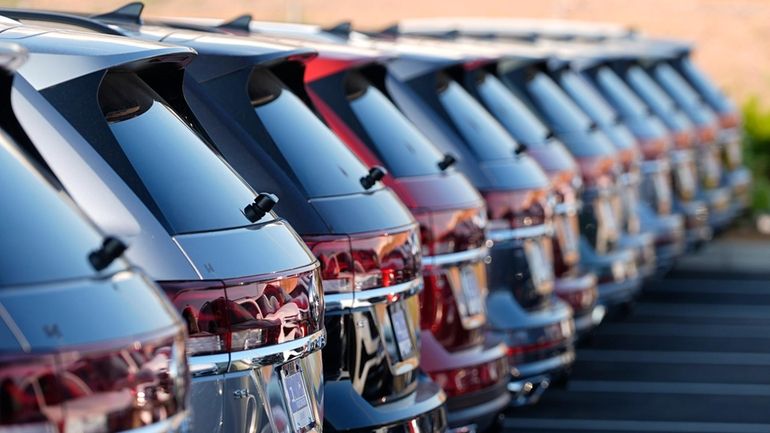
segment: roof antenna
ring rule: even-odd
[[[327,33],[331,33],[338,36],[349,37],[353,30],[352,22],[348,20],[339,23],[330,27],[322,29]]]
[[[253,16],[247,13],[236,17],[230,20],[223,22],[216,27],[220,29],[248,33],[251,31],[250,26]]]
[[[110,12],[102,14],[93,15],[92,18],[107,21],[128,22],[139,25],[143,24],[141,16],[145,4],[141,2],[131,2]]]

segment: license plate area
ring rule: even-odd
[[[315,421],[308,394],[306,385],[301,367],[298,362],[292,362],[284,365],[281,369],[281,377],[286,405],[290,413],[291,423],[296,433],[304,433],[315,427]]]
[[[538,239],[527,239],[524,243],[524,248],[533,284],[539,293],[544,294],[550,291],[554,279],[553,266],[550,259],[547,255],[545,244],[546,238],[540,238]]]
[[[573,264],[579,259],[579,242],[577,226],[577,219],[575,215],[562,214],[564,215],[557,215],[554,219],[554,225],[557,241],[559,245],[560,251],[564,261]]]
[[[615,213],[611,201],[607,198],[602,198],[594,201],[594,207],[597,223],[597,250],[601,253],[607,252],[612,244],[618,240],[619,234],[619,228]]]
[[[389,306],[390,317],[394,335],[395,336],[397,348],[402,360],[405,360],[412,356],[414,352],[414,347],[408,322],[403,306],[400,303],[396,303]]]
[[[484,294],[481,285],[480,279],[477,272],[477,265],[466,265],[461,267],[460,272],[460,278],[462,299],[459,301],[461,314],[466,317],[472,317],[484,313]]]

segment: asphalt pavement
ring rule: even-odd
[[[635,308],[625,317],[615,319],[601,325],[590,340],[580,347],[572,378],[565,389],[549,389],[537,406],[509,410],[504,422],[505,430],[512,432],[615,432],[622,433],[660,432],[749,433],[770,432],[770,242],[730,240],[718,240],[698,254],[684,260],[664,279],[647,285]]]

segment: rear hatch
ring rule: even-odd
[[[103,239],[74,207],[58,184],[51,183],[8,142],[4,134],[0,134],[0,192],[7,207],[0,218],[0,238],[4,254],[0,256],[0,308],[3,318],[0,330],[0,399],[0,429],[12,431],[58,431],[81,430],[115,432],[150,426],[156,428],[179,426],[185,417],[188,383],[183,330],[177,315],[151,282],[131,269],[120,258],[95,267],[92,254],[100,249]]]

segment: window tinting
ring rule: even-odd
[[[160,213],[159,218],[166,221],[172,234],[229,228],[248,225],[249,221],[242,213],[242,209],[254,199],[254,193],[155,92],[134,73],[113,72],[106,76],[100,88],[99,99],[102,110],[123,153],[138,176],[142,185],[129,184],[139,197],[145,197],[141,190],[142,186],[147,190]],[[124,167],[115,167],[119,173],[125,172]],[[272,218],[268,213],[265,220]]]
[[[444,80],[445,86],[439,87],[439,99],[442,105],[473,151],[481,161],[488,161],[512,158],[518,145],[505,130],[484,108],[455,81],[451,80]]]
[[[256,113],[292,171],[307,193],[312,198],[351,194],[365,192],[359,180],[368,173],[368,169],[320,120],[299,98],[290,91],[268,70],[260,68],[254,70],[250,79],[249,93]],[[374,189],[383,187],[378,184]]]
[[[517,140],[531,146],[545,143],[549,132],[547,128],[535,114],[503,84],[493,75],[484,73],[479,79],[477,86],[481,98],[489,110],[513,136]]]
[[[86,277],[95,273],[88,260],[89,253],[101,246],[102,238],[56,191],[34,168],[12,149],[4,135],[0,135],[0,195],[3,201],[3,210],[0,215],[0,286],[36,283],[56,280]],[[118,271],[118,262],[114,262],[105,272]]]
[[[526,88],[542,113],[548,120],[556,132],[566,133],[576,131],[585,131],[590,129],[592,122],[558,86],[551,78],[541,72],[536,72],[526,84]]]
[[[713,113],[702,101],[700,97],[685,79],[675,70],[669,64],[662,63],[655,66],[653,70],[654,76],[692,119],[699,124],[703,124],[713,122],[716,120]]]
[[[558,75],[558,81],[563,88],[584,111],[596,122],[605,125],[610,125],[615,123],[616,119],[616,114],[613,110],[596,90],[584,79],[571,70],[565,70]]]
[[[595,75],[596,83],[611,104],[627,118],[642,118],[647,116],[647,109],[644,104],[638,97],[612,70],[607,67],[602,67],[597,70]]]
[[[409,122],[377,88],[368,85],[364,87],[349,87],[348,96],[351,100],[350,105],[357,118],[371,139],[374,150],[395,177],[426,175],[440,173],[438,163],[443,159],[443,155]]]
[[[627,70],[626,77],[629,83],[645,100],[658,114],[666,113],[671,113],[677,109],[674,102],[646,72],[636,65]]]
[[[733,104],[713,82],[692,62],[690,58],[682,58],[678,64],[680,72],[696,87],[712,106],[721,112],[730,112],[735,110]]]

